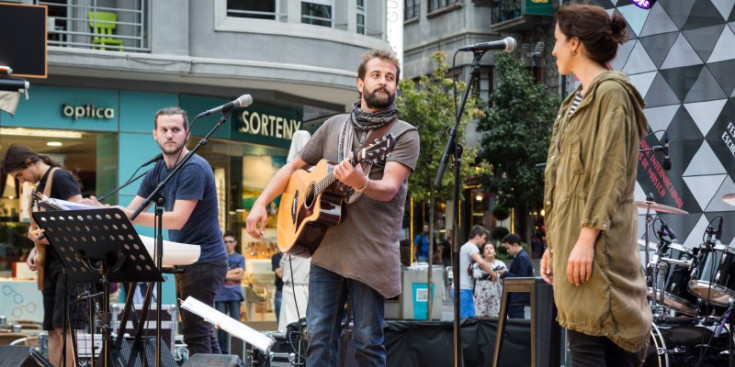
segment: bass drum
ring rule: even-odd
[[[670,367],[669,362],[666,344],[665,340],[658,326],[654,323],[651,330],[651,335],[649,339],[649,345],[645,357],[643,367]]]
[[[649,367],[654,366],[687,367],[691,366],[710,367],[726,366],[728,362],[728,357],[726,353],[728,349],[728,341],[732,334],[727,327],[723,328],[716,337],[716,325],[705,326],[699,323],[699,318],[674,318],[654,326],[660,336],[660,344],[666,349],[659,349],[655,356],[650,355],[652,349],[649,345],[649,357],[659,357],[658,360],[647,357],[645,366]],[[660,353],[665,350],[665,355]]]

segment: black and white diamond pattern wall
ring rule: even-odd
[[[630,39],[620,47],[617,57],[611,64],[613,68],[627,73],[633,83],[645,98],[646,106],[645,111],[652,133],[643,141],[642,148],[663,144],[663,130],[667,131],[670,141],[671,171],[662,170],[663,155],[659,152],[641,154],[636,200],[643,200],[650,193],[656,202],[688,210],[688,215],[662,215],[680,236],[679,241],[688,246],[695,246],[702,242],[703,235],[710,221],[718,216],[723,216],[725,221],[722,243],[735,246],[735,207],[722,202],[722,196],[735,191],[735,48],[735,0],[660,0],[649,10],[640,9],[627,0],[600,0],[594,2],[611,12],[619,12],[627,20]],[[642,218],[640,230],[642,234],[644,222]]]

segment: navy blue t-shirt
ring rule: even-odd
[[[233,301],[240,301],[244,300],[243,293],[240,281],[227,281],[219,286],[215,299],[216,302]],[[231,255],[228,255],[228,269],[242,268],[244,270],[246,265],[244,257],[236,252]]]
[[[188,220],[181,230],[169,230],[169,240],[186,244],[201,245],[201,254],[198,263],[226,260],[227,255],[218,222],[218,213],[217,192],[213,172],[207,161],[200,156],[195,154],[166,186],[163,190],[166,211],[172,211],[176,200],[198,200],[196,205]],[[161,160],[146,174],[136,195],[146,198],[171,171],[166,167],[165,161]]]

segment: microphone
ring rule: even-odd
[[[676,234],[673,231],[668,225],[666,221],[662,219],[662,229],[665,229],[666,232],[672,241],[675,241],[677,238]]]
[[[706,229],[705,234],[705,245],[707,245],[702,248],[706,250],[711,250],[713,232],[713,228],[711,224],[709,224]]]
[[[517,41],[512,37],[506,37],[506,39],[487,42],[464,46],[459,49],[459,51],[479,51],[498,50],[502,50],[509,53],[514,51],[517,46]]]
[[[714,234],[715,241],[720,241],[721,239],[723,227],[723,223],[724,219],[721,217],[720,216],[720,221],[717,228],[716,232]]]
[[[248,94],[243,94],[235,100],[220,106],[213,108],[201,113],[194,118],[196,119],[201,118],[219,112],[226,113],[230,111],[235,108],[242,107],[246,107],[250,105],[253,101],[252,97]]]
[[[671,170],[671,163],[669,153],[669,138],[667,132],[664,132],[664,143],[663,150],[664,154],[663,169],[667,171]]]
[[[155,156],[151,159],[141,165],[141,167],[144,167],[156,162],[157,162],[164,158],[163,157],[162,153],[159,153],[159,154]]]

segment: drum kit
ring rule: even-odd
[[[735,365],[735,356],[732,352],[733,336],[732,324],[735,320],[734,310],[735,306],[735,248],[731,248],[718,242],[722,232],[723,219],[719,216],[719,224],[715,230],[712,225],[718,218],[714,219],[707,228],[700,245],[690,249],[676,242],[676,236],[663,218],[652,219],[651,211],[673,214],[688,214],[681,209],[656,203],[650,199],[636,202],[637,207],[646,210],[645,238],[638,243],[645,251],[645,274],[648,290],[648,299],[653,315],[653,324],[648,352],[644,366],[652,367],[685,366],[718,366]],[[659,230],[654,230],[659,242],[648,242],[649,230],[656,221],[660,222]],[[735,193],[724,195],[722,201],[735,206]],[[650,251],[656,252],[649,260]]]

